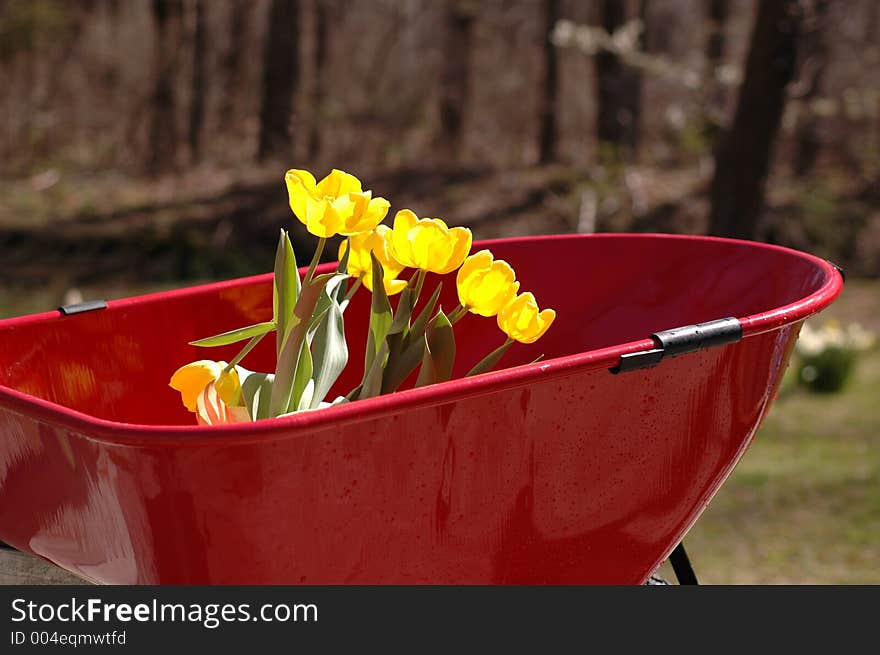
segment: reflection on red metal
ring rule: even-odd
[[[568,235],[487,242],[497,257],[508,259],[543,306],[558,309],[557,321],[541,342],[511,349],[497,372],[284,418],[232,426],[197,427],[167,383],[170,373],[183,363],[206,356],[186,341],[271,317],[271,277],[261,276],[109,302],[109,308],[67,316],[55,312],[0,321],[0,538],[96,582],[116,583],[640,583],[664,559],[696,519],[744,452],[772,401],[803,320],[834,301],[843,281],[831,263],[775,246],[719,239],[660,235]],[[622,355],[658,348],[651,333],[727,317],[740,319],[742,340],[669,358],[652,367],[612,374]],[[468,316],[458,324],[457,376],[504,340],[493,320]],[[363,352],[368,296],[362,292],[345,315],[352,353]],[[272,340],[266,339],[245,363],[252,369],[272,369]],[[356,362],[337,384],[344,394],[361,375]],[[443,308],[456,306],[453,278],[444,285]],[[232,349],[206,355],[229,359]]]

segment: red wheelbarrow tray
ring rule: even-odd
[[[271,317],[271,274],[108,302],[108,308],[71,315],[53,312],[0,321],[0,539],[94,582],[131,584],[642,583],[673,550],[742,456],[774,398],[803,320],[831,303],[843,287],[840,272],[825,260],[779,246],[706,237],[603,234],[516,238],[476,243],[510,262],[543,307],[555,307],[559,317],[544,338],[532,345],[516,344],[501,362],[505,369],[461,379],[468,368],[504,340],[494,320],[469,315],[457,325],[456,380],[292,416],[237,425],[198,427],[167,382],[178,366],[199,358],[230,359],[237,348],[196,349],[186,342]],[[353,389],[361,377],[369,294],[362,291],[345,313],[352,362],[330,395]],[[257,371],[274,369],[274,339],[265,339],[243,364]],[[694,331],[683,349],[664,330],[727,319]],[[454,273],[443,279],[442,306],[449,311],[457,304]]]

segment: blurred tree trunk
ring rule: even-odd
[[[183,9],[181,0],[152,0],[152,11],[156,26],[155,69],[155,81],[151,101],[151,121],[149,131],[150,152],[148,162],[148,171],[152,176],[176,168],[178,139],[176,109],[175,79],[179,61]]]
[[[637,149],[641,99],[641,76],[637,70],[625,64],[617,53],[602,49],[595,57],[597,88],[597,137],[600,143],[613,146],[616,151],[627,150],[631,152]],[[600,0],[601,26],[611,35],[626,23],[626,3],[619,0]],[[640,5],[640,13],[644,15],[647,6],[644,0]]]
[[[797,0],[773,0],[759,3],[733,123],[722,137],[715,154],[715,172],[711,187],[710,233],[719,236],[755,239],[758,220],[764,204],[765,186],[774,144],[780,125],[785,103],[786,89],[794,75],[802,16],[801,3]]]
[[[314,78],[312,120],[309,142],[309,156],[313,161],[321,151],[321,124],[323,120],[323,111],[325,88],[324,80],[327,56],[328,20],[328,9],[327,4],[330,0],[315,0],[315,34],[314,57]]]
[[[726,36],[725,32],[726,24],[729,14],[729,0],[709,0],[709,34],[706,45],[706,55],[709,71],[714,72],[722,62],[725,50]]]
[[[463,118],[466,111],[469,97],[469,82],[473,36],[473,28],[479,3],[468,0],[446,0],[445,13],[445,41],[443,63],[441,74],[440,117],[441,136],[440,148],[448,160],[456,159],[460,154],[463,131]]]
[[[238,119],[238,100],[243,92],[244,80],[244,62],[243,53],[245,49],[250,25],[252,4],[251,0],[232,0],[229,18],[229,47],[223,60],[223,67],[225,83],[225,92],[221,101],[220,118],[221,123],[224,127],[224,131],[229,132]]]
[[[560,18],[560,0],[544,0],[545,30],[543,47],[544,61],[544,76],[540,109],[540,122],[539,163],[549,163],[556,160],[558,132],[557,127],[558,95],[559,78],[558,71],[558,51],[551,39],[552,32],[557,22]]]
[[[265,53],[258,159],[262,161],[274,156],[291,156],[293,147],[293,139],[290,127],[295,92],[299,77],[299,34],[300,20],[298,0],[273,0],[269,12],[268,37]]]
[[[876,37],[879,30],[880,32],[880,3],[873,0],[869,0],[868,10],[868,15],[865,23],[864,40],[868,48],[872,49],[874,53],[872,60],[868,62],[869,66],[878,62],[876,43]],[[873,113],[872,148],[872,152],[880,152],[880,112]],[[875,168],[874,179],[869,182],[876,188],[880,188],[880,167]],[[879,109],[875,104],[875,109]]]
[[[192,91],[189,121],[189,142],[191,159],[194,163],[200,161],[202,153],[201,137],[205,111],[205,41],[206,37],[204,0],[194,0],[194,18],[192,86]]]
[[[803,49],[804,55],[801,67],[801,76],[804,86],[801,97],[801,112],[796,129],[795,138],[795,155],[793,163],[793,173],[798,177],[804,177],[812,171],[819,153],[821,144],[819,133],[819,118],[811,107],[812,102],[821,95],[823,80],[829,57],[829,49],[826,37],[826,28],[828,20],[828,0],[814,0],[811,9],[806,18],[804,28]]]
[[[642,81],[642,72],[640,68],[634,67],[627,67],[626,72],[628,77],[630,113],[632,117],[631,128],[631,146],[634,152],[638,149],[641,139]],[[637,50],[641,53],[647,52],[647,19],[649,0],[639,0],[637,13],[637,17],[640,23],[640,30],[637,42]]]
[[[706,43],[706,66],[703,84],[704,92],[704,100],[703,121],[707,136],[714,138],[721,126],[721,118],[723,114],[725,95],[724,88],[719,79],[718,73],[723,61],[726,43],[726,25],[729,15],[729,0],[709,0],[708,27],[708,37]]]

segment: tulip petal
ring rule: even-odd
[[[413,261],[417,268],[433,271],[442,266],[449,257],[449,249],[447,245],[447,232],[444,228],[432,221],[423,220],[410,230],[408,236]]]
[[[529,291],[515,297],[502,308],[497,317],[498,326],[510,338],[523,343],[532,343],[536,341],[547,331],[557,315],[553,309],[546,309],[539,313],[537,304],[534,297]]]
[[[218,425],[249,421],[250,417],[246,408],[242,406],[233,408],[227,406],[220,397],[215,384],[210,382],[198,396],[196,409],[198,425]]]
[[[354,194],[347,194],[338,197],[329,203],[336,213],[337,219],[339,222],[337,232],[344,232],[347,225],[355,215],[358,203]]]
[[[383,220],[390,206],[389,202],[382,198],[371,199],[369,192],[361,194],[348,194],[355,204],[354,209],[344,228],[340,233],[346,235],[352,235],[372,231]]]
[[[392,232],[387,226],[380,225],[374,230],[349,237],[352,249],[348,263],[348,273],[354,277],[361,277],[364,285],[368,290],[372,291],[372,253],[382,265],[384,274],[384,285],[389,295],[399,293],[406,284],[395,279],[404,268],[397,261],[392,258],[389,251]],[[346,247],[340,246],[340,260],[345,253]]]
[[[390,296],[395,295],[403,291],[403,290],[408,285],[406,280],[393,279],[389,279],[386,277],[384,281],[385,291],[386,289],[386,295]]]
[[[406,267],[416,268],[409,238],[409,231],[419,222],[416,216],[410,209],[404,209],[397,212],[394,219],[391,242],[391,253],[394,258],[401,266]]]
[[[303,170],[291,169],[285,175],[285,180],[288,192],[290,208],[301,222],[306,223],[307,209],[307,202],[310,197],[314,197],[317,193],[315,180],[311,173]]]
[[[369,200],[365,214],[364,220],[370,224],[367,229],[373,229],[386,217],[390,207],[390,203],[387,199],[380,197]]]
[[[316,199],[310,197],[307,202],[306,219],[306,226],[309,232],[315,236],[327,238],[334,235],[339,224],[338,215],[331,204],[325,199]]]
[[[457,276],[457,284],[462,285],[476,271],[488,269],[493,264],[493,255],[487,248],[474,254],[467,258],[459,270]]]
[[[215,382],[216,389],[221,400],[228,406],[237,406],[242,404],[242,396],[240,380],[238,370],[234,367],[228,371],[223,368]]]
[[[333,169],[330,173],[317,184],[317,195],[335,197],[353,192],[358,193],[362,192],[362,186],[360,181],[355,176],[338,169]]]
[[[519,287],[519,283],[514,281],[515,275],[512,268],[505,261],[496,261],[487,271],[479,272],[471,277],[472,284],[468,290],[468,301],[467,305],[473,313],[484,316],[494,316],[516,293]]]
[[[200,360],[181,367],[172,375],[169,386],[181,393],[182,402],[189,411],[193,412],[197,411],[197,400],[200,393],[219,376],[224,366],[220,363],[210,360]]]
[[[449,229],[448,234],[452,245],[451,252],[444,266],[439,270],[433,271],[442,274],[448,273],[456,269],[462,265],[470,250],[472,243],[472,233],[468,228],[458,227]]]

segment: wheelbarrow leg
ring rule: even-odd
[[[684,547],[683,542],[680,542],[674,549],[670,555],[669,560],[675,573],[677,579],[680,585],[697,585],[699,584]]]

